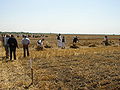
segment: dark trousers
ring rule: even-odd
[[[12,53],[14,57],[14,60],[16,60],[16,47],[10,47],[10,60],[12,60]]]
[[[27,56],[29,56],[29,50],[28,45],[23,45],[24,57],[26,57],[26,50],[27,52]]]
[[[7,46],[5,46],[6,56],[7,59],[9,56],[9,47]]]

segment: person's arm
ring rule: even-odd
[[[18,43],[16,39],[15,40],[17,49],[18,47]]]
[[[30,44],[30,39],[27,40],[29,40],[28,44]]]

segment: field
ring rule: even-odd
[[[23,52],[21,42],[21,37],[17,38],[17,39],[19,43],[19,49],[17,49],[17,60],[16,60],[12,62],[10,61],[6,62],[4,57],[5,53],[4,49],[1,43],[0,48],[0,74],[0,90],[26,90],[24,89],[33,90],[120,90],[120,46],[118,45],[120,36],[114,35],[112,35],[108,36],[110,40],[110,46],[105,46],[101,44],[103,40],[104,36],[105,35],[77,35],[78,36],[80,40],[77,45],[80,48],[75,49],[70,47],[72,44],[72,37],[76,35],[63,35],[66,37],[66,47],[65,49],[61,49],[57,47],[56,35],[49,34],[48,37],[45,37],[45,44],[52,46],[52,48],[46,48],[42,51],[38,51],[34,48],[36,48],[36,43],[39,38],[30,38],[31,42],[30,47],[30,56],[25,58],[23,56]],[[34,84],[30,85],[32,80],[31,79],[30,58],[32,60],[33,72],[34,77],[33,78],[33,83]],[[94,45],[94,47],[89,47],[90,45]]]

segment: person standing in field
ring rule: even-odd
[[[107,46],[109,45],[108,41],[108,37],[106,35],[104,38],[104,41],[103,41],[106,47]]]
[[[26,50],[27,52],[27,56],[29,56],[29,46],[30,42],[29,38],[26,37],[28,36],[23,36],[22,42],[24,54],[24,57],[26,57]]]
[[[14,57],[14,60],[16,60],[16,48],[18,48],[18,44],[16,39],[12,34],[11,36],[8,40],[8,42],[10,50],[10,60],[12,60],[12,53]]]
[[[9,58],[9,54],[10,50],[9,52],[9,46],[8,41],[10,37],[11,36],[7,35],[4,37],[4,45],[6,54],[6,58]]]
[[[60,33],[58,36],[57,34],[57,42],[58,48],[61,48],[62,46],[62,38]]]
[[[62,42],[62,49],[65,49],[65,37],[63,35]]]

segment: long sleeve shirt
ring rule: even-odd
[[[10,37],[8,40],[9,47],[13,47],[14,48],[18,47],[18,45],[17,41],[14,37]]]

